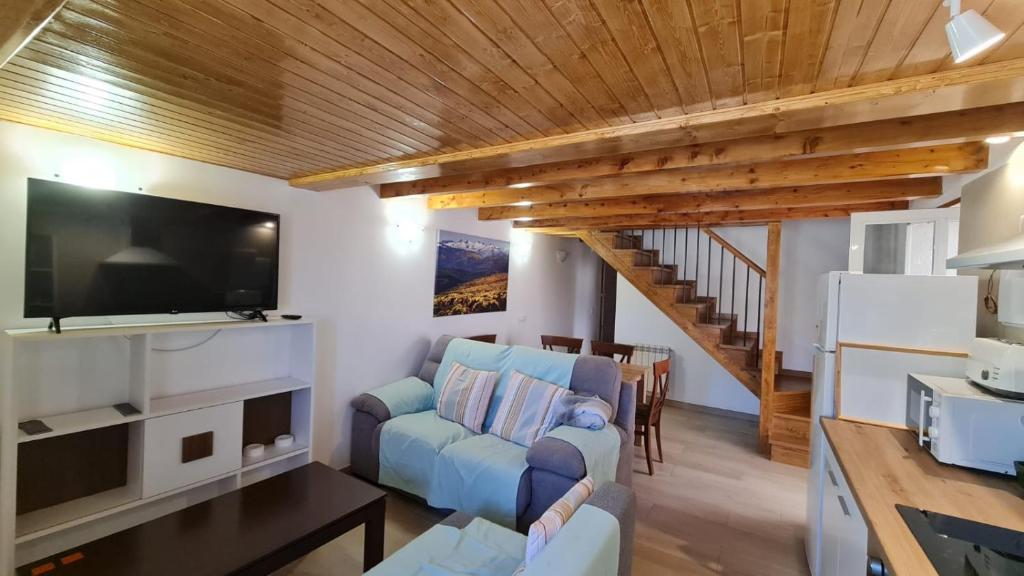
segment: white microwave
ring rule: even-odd
[[[914,374],[909,374],[907,390],[907,426],[917,434],[919,444],[926,449],[939,461],[944,463],[1016,476],[1014,462],[1024,460],[1024,402],[995,396],[972,384],[965,378],[954,378]]]

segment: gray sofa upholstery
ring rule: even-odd
[[[523,531],[552,504],[588,473],[583,456],[575,446],[557,438],[543,438],[530,447],[526,456],[528,467],[520,481],[516,505],[518,530]],[[617,364],[608,358],[593,356],[580,356],[575,363],[569,387],[576,394],[596,395],[606,401],[613,407],[613,422],[621,439],[619,464],[616,473],[616,483],[631,486],[636,393],[634,385],[622,385],[621,372]],[[383,426],[392,416],[384,403],[372,394],[362,394],[352,401],[353,409],[351,469],[354,474],[373,482],[379,482],[380,435]],[[418,374],[421,380],[432,384],[445,352],[453,337],[441,336],[432,346]]]

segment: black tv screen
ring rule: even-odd
[[[279,215],[275,214],[124,192],[92,189],[56,182],[28,179],[27,240],[24,316],[28,318],[266,310],[277,308],[279,240]]]

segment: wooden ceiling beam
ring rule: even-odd
[[[816,128],[1012,103],[1024,100],[1024,57],[1010,60],[786,98],[718,110],[713,110],[625,125],[600,128],[483,148],[356,168],[333,171],[291,179],[290,184],[295,187],[316,190],[334,190],[345,187],[414,180],[459,173],[468,173],[544,163],[756,136],[785,133]]]
[[[896,210],[907,209],[910,204],[906,201],[803,208],[778,208],[762,210],[733,210],[698,213],[675,213],[648,215],[637,215],[585,218],[575,217],[546,219],[527,221],[517,221],[513,223],[514,228],[532,231],[555,229],[562,231],[631,229],[652,228],[666,228],[684,226],[745,225],[761,224],[773,221],[848,217],[851,213]]]
[[[966,143],[759,163],[669,170],[624,176],[605,177],[587,181],[526,188],[509,188],[432,196],[427,198],[430,209],[449,209],[511,205],[528,202],[535,204],[592,200],[608,198],[662,194],[747,190],[818,184],[829,184],[901,178],[931,174],[947,174],[980,170],[987,166],[988,146],[983,142]]]
[[[931,177],[780,188],[761,190],[750,190],[645,196],[615,199],[520,206],[507,206],[479,208],[479,220],[513,220],[523,218],[542,219],[576,217],[601,217],[682,212],[710,212],[728,210],[749,210],[794,207],[828,206],[940,197],[942,190],[941,177]]]
[[[64,5],[67,0],[11,0],[3,2],[3,13],[0,19],[0,67],[2,67],[43,28]]]
[[[913,145],[961,142],[983,139],[990,135],[1024,131],[1024,102],[1010,104],[800,131],[778,135],[770,135],[592,158],[511,168],[471,174],[460,174],[380,185],[380,197],[385,198],[413,195],[446,193],[554,183],[570,180],[700,166],[766,161],[808,156],[867,151]]]

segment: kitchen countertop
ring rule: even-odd
[[[901,504],[1024,532],[1024,492],[1013,478],[941,464],[917,444],[916,437],[907,431],[866,424],[822,418],[822,427],[868,526],[869,534],[869,550],[872,555],[881,555],[890,573],[900,576],[937,576],[935,570],[895,507]]]

